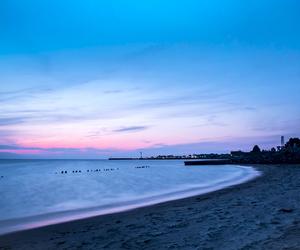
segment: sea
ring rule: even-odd
[[[164,202],[207,193],[245,182],[258,176],[259,172],[253,168],[235,165],[185,166],[183,160],[0,160],[0,234],[6,234],[12,232],[29,229],[101,215],[115,213]]]

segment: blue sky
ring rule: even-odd
[[[141,150],[149,155],[163,153],[225,152],[235,149],[250,149],[256,142],[266,149],[279,144],[279,135],[299,136],[300,112],[300,101],[298,95],[300,88],[300,5],[299,1],[110,1],[61,1],[5,0],[0,2],[0,149],[2,156],[14,153],[37,157],[48,157],[61,158],[78,157],[89,158],[122,155],[135,155]]]

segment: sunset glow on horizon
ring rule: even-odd
[[[65,1],[3,0],[0,6],[0,158],[23,156],[43,158],[103,158],[111,156],[135,156],[142,150],[146,155],[221,152],[240,149],[249,149],[256,143],[267,149],[279,145],[280,135],[300,137],[300,29],[299,2],[295,1],[230,1],[182,1],[114,1],[110,2],[96,1]]]

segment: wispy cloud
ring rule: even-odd
[[[125,91],[120,89],[117,89],[113,90],[106,90],[102,92],[105,94],[119,94],[124,92]]]
[[[226,144],[222,144],[222,136],[238,137],[244,134],[255,136],[294,132],[299,128],[297,122],[276,122],[299,116],[299,99],[297,95],[299,89],[298,56],[290,63],[288,56],[274,56],[271,63],[269,56],[264,57],[256,51],[244,53],[233,49],[225,52],[220,49],[202,48],[192,45],[181,46],[164,44],[135,46],[131,49],[111,47],[109,52],[104,48],[96,48],[89,51],[80,50],[74,51],[51,52],[40,62],[35,62],[39,55],[32,55],[31,67],[26,68],[26,59],[10,70],[1,70],[1,82],[5,82],[0,88],[0,144],[11,145],[11,148],[2,146],[2,150],[38,150],[46,154],[102,154],[101,148],[107,148],[108,153],[115,148],[127,149],[147,147],[157,150],[162,150],[170,145],[179,145],[173,149],[184,150],[180,145],[186,145],[199,141],[205,137],[215,138],[221,144],[191,145],[190,149],[214,149],[208,145],[226,149]],[[282,65],[274,67],[273,62],[278,62],[285,60]],[[283,84],[286,80],[286,75],[289,75],[289,83]],[[274,100],[279,102],[281,106],[274,106]],[[28,146],[17,148],[14,144]],[[288,96],[289,98],[278,98],[278,96]],[[286,102],[286,106],[282,107],[281,102]],[[4,60],[0,66],[7,64]],[[19,75],[18,69],[22,69]]]
[[[22,100],[30,98],[35,97],[40,94],[42,94],[49,93],[53,91],[51,88],[25,88],[27,89],[23,89],[8,91],[4,91],[0,92],[0,102],[4,103],[5,102],[9,102],[17,100]]]
[[[254,126],[253,129],[255,131],[266,132],[270,132],[270,131],[278,133],[294,132],[294,133],[299,131],[300,129],[300,118],[298,117],[294,117],[294,119],[282,120],[277,120],[275,119],[267,122],[263,121],[258,125]]]
[[[65,156],[74,157],[76,158],[81,156],[84,157],[94,156],[95,157],[104,156],[108,156],[108,155],[119,151],[119,150],[111,148],[102,149],[96,148],[87,147],[81,148],[64,148],[60,147],[54,148],[34,147],[30,147],[15,145],[7,145],[2,144],[4,145],[0,145],[0,158],[6,154],[17,156],[22,156],[24,153],[27,154],[29,153],[31,157],[35,158],[38,157],[48,157],[46,156],[54,157]]]
[[[0,145],[0,150],[40,150],[43,148],[35,147],[26,147],[15,145]]]
[[[0,126],[3,126],[12,125],[24,123],[27,118],[28,117],[10,117],[8,118],[0,117]]]
[[[149,126],[131,126],[127,127],[124,127],[113,130],[113,132],[136,132],[145,130],[149,128]]]

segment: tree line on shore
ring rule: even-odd
[[[290,138],[288,142],[282,147],[273,148],[270,150],[261,150],[259,146],[255,145],[252,150],[253,151],[248,152],[236,151],[231,152],[231,157],[230,155],[231,160],[235,163],[249,163],[254,164],[252,163],[263,164],[272,164],[289,163],[293,164],[296,163],[300,163],[300,138]]]

